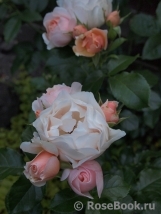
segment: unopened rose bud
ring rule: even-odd
[[[41,151],[32,161],[26,163],[24,174],[25,174],[26,178],[30,180],[32,184],[39,187],[45,185],[46,181],[51,179],[55,177],[58,173],[60,169],[60,163],[57,157],[45,151]]]
[[[70,186],[76,194],[87,197],[92,199],[93,198],[89,193],[93,188],[97,187],[97,192],[100,199],[103,188],[103,173],[101,167],[98,162],[94,161],[96,160],[92,160],[84,163],[80,166],[72,170],[73,169],[65,169],[62,175],[61,180],[62,181],[68,178],[68,182]]]
[[[101,108],[103,111],[106,118],[106,121],[110,123],[117,123],[119,121],[119,117],[117,112],[116,110],[118,106],[118,102],[114,101],[106,101],[101,107]]]
[[[73,32],[73,36],[74,38],[80,35],[85,33],[86,31],[87,33],[87,28],[83,25],[78,25],[74,27]]]
[[[111,22],[112,26],[115,27],[119,25],[120,23],[120,18],[119,11],[114,11],[108,15],[106,20]]]

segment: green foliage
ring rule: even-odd
[[[128,56],[119,55],[121,56],[118,56],[114,59],[112,59],[108,62],[107,67],[107,68],[109,72],[109,74],[108,72],[109,76],[111,76],[115,75],[121,71],[122,71],[126,70],[129,66],[130,65],[138,58],[138,56],[134,57]]]
[[[130,23],[131,28],[134,32],[140,36],[147,37],[155,35],[159,32],[159,29],[158,28],[156,19],[152,16],[144,14],[139,14],[135,15],[131,20],[131,23]]]
[[[143,59],[148,59],[150,60],[157,59],[161,58],[161,49],[160,34],[153,36],[148,39],[145,44],[143,51]]]
[[[114,175],[106,175],[104,178],[104,189],[102,195],[102,197],[104,197],[110,200],[111,201],[116,201],[126,197],[128,195],[130,188],[130,186],[124,182],[122,178],[120,176],[116,175],[112,176]]]
[[[111,89],[113,93],[117,100],[120,100],[123,104],[132,109],[138,110],[143,108],[148,107],[148,103],[150,94],[150,88],[148,84],[144,78],[141,75],[132,73],[131,74],[124,72],[124,73],[117,75],[114,77],[109,78],[109,81]]]
[[[29,22],[38,21],[42,20],[42,18],[38,12],[28,10],[24,10],[26,11],[23,11],[23,13],[21,13],[20,17],[22,21]]]
[[[29,180],[28,179],[27,181],[25,176],[21,176],[13,185],[8,194],[6,198],[6,206],[9,213],[12,214],[20,213],[25,212],[30,212],[31,210],[39,208],[39,204],[41,201],[43,197],[45,189],[44,187],[42,188],[33,186]]]
[[[83,202],[81,203],[85,203],[88,199],[84,197],[81,197],[76,194],[71,190],[68,188],[69,189],[65,189],[56,194],[52,201],[51,202],[50,209],[57,213],[60,213],[65,211],[65,213],[70,213],[75,211],[74,204],[78,201]]]
[[[17,35],[21,27],[21,20],[17,17],[16,16],[8,20],[6,24],[5,23],[4,34],[5,40],[8,42],[12,41]]]
[[[141,13],[136,15],[131,19],[130,26],[132,31],[136,34],[142,37],[148,37],[143,49],[142,56],[143,59],[152,60],[161,58],[161,44],[160,39],[161,21],[161,17],[160,13],[161,9],[161,3],[159,3],[157,8],[156,11],[156,17],[149,15]]]
[[[133,72],[141,74],[144,78],[145,78],[149,85],[151,87],[155,86],[158,82],[158,77],[150,71],[148,70],[137,70]]]
[[[22,159],[22,158],[19,153],[18,153],[14,150],[7,148],[9,149],[0,149],[0,180],[3,179],[9,175],[17,175],[22,173],[24,165],[24,163]]]

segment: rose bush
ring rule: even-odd
[[[54,100],[51,106],[41,112],[39,116],[33,123],[33,125],[36,129],[38,133],[40,138],[34,139],[32,145],[30,142],[26,142],[22,143],[21,147],[24,151],[28,151],[32,150],[32,147],[37,148],[38,151],[43,150],[49,151],[56,155],[58,155],[62,161],[71,162],[74,169],[83,163],[88,160],[92,160],[96,158],[102,154],[113,142],[119,139],[125,135],[125,132],[119,130],[115,130],[109,127],[106,121],[105,116],[101,108],[96,101],[92,93],[88,92],[81,92],[78,86],[79,90],[73,90],[73,85],[72,83],[71,91],[63,90],[60,92]],[[74,84],[74,85],[80,86],[79,82]]]
[[[79,195],[84,196],[91,198],[93,198],[89,193],[89,191],[93,189],[95,187],[97,187],[98,196],[101,197],[101,195],[103,188],[103,173],[100,165],[95,161],[87,161],[77,168],[72,170],[70,169],[65,169],[62,175],[61,180],[62,181],[66,179],[68,179],[68,182],[73,191]]]
[[[94,27],[99,27],[105,23],[105,16],[109,15],[111,13],[112,9],[112,0],[86,0],[82,1],[78,0],[58,0],[57,3],[60,7],[63,7],[69,10],[72,10],[76,16],[80,23],[87,25],[88,28],[90,29]]]
[[[47,13],[44,18],[43,24],[46,29],[47,33],[43,33],[43,39],[47,46],[48,51],[49,50],[55,47],[63,47],[67,45],[72,39],[72,33],[71,33],[76,24],[76,19],[72,11],[68,12],[65,8],[57,7],[51,13]]]

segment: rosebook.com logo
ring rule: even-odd
[[[135,203],[124,204],[126,203],[121,203],[117,201],[116,200],[113,204],[111,203],[95,203],[91,201],[88,201],[87,204],[86,210],[136,210],[140,211],[147,210],[155,210],[155,203],[147,203],[141,204],[135,201],[133,202]],[[74,205],[74,209],[77,211],[81,211],[84,207],[83,208],[83,203],[79,201],[76,201]]]

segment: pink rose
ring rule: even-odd
[[[119,25],[120,23],[120,18],[119,11],[114,11],[108,15],[106,20],[111,22],[112,26],[115,27]]]
[[[60,169],[60,164],[58,158],[52,154],[49,153],[45,151],[41,151],[32,161],[26,163],[26,164],[24,172],[25,176],[30,180],[32,184],[39,187],[45,185],[46,181],[51,179],[55,177],[58,173]]]
[[[48,51],[49,50],[55,47],[63,47],[67,45],[72,39],[72,32],[77,22],[75,17],[74,13],[68,11],[64,8],[60,7],[56,7],[53,12],[49,13],[48,12],[44,18],[44,23],[43,21],[44,26],[46,29],[47,33],[43,33],[43,39],[47,46]]]
[[[56,85],[52,87],[54,88],[49,88],[45,91],[47,91],[47,93],[45,93],[39,98],[32,103],[32,108],[36,115],[36,117],[39,117],[40,113],[46,108],[50,107],[59,94],[61,92],[65,91],[71,94],[77,92],[81,91],[81,87],[82,87],[80,83],[75,82],[73,83],[72,83],[71,87],[69,87],[64,84],[60,85]]]
[[[73,191],[79,195],[91,198],[93,197],[89,194],[89,191],[93,189],[95,187],[97,187],[98,196],[100,197],[103,189],[103,175],[101,167],[96,161],[92,160],[93,161],[88,161],[84,163],[80,166],[79,167],[72,170],[70,169],[65,169],[62,175],[61,180],[62,181],[68,178],[68,182]]]
[[[97,28],[93,28],[92,30],[88,31],[83,34],[82,34],[78,37],[76,37],[75,44],[75,45],[73,48],[74,53],[78,56],[81,56],[92,57],[97,53],[103,50],[106,50],[107,48],[108,41],[107,38],[107,30],[101,30]]]
[[[106,120],[107,122],[116,123],[119,121],[119,116],[116,110],[118,106],[118,102],[114,101],[106,101],[101,107],[101,108],[103,111],[106,118]]]
[[[78,25],[74,27],[73,32],[73,36],[74,38],[80,35],[85,33],[86,31],[87,33],[87,28],[83,25]]]

